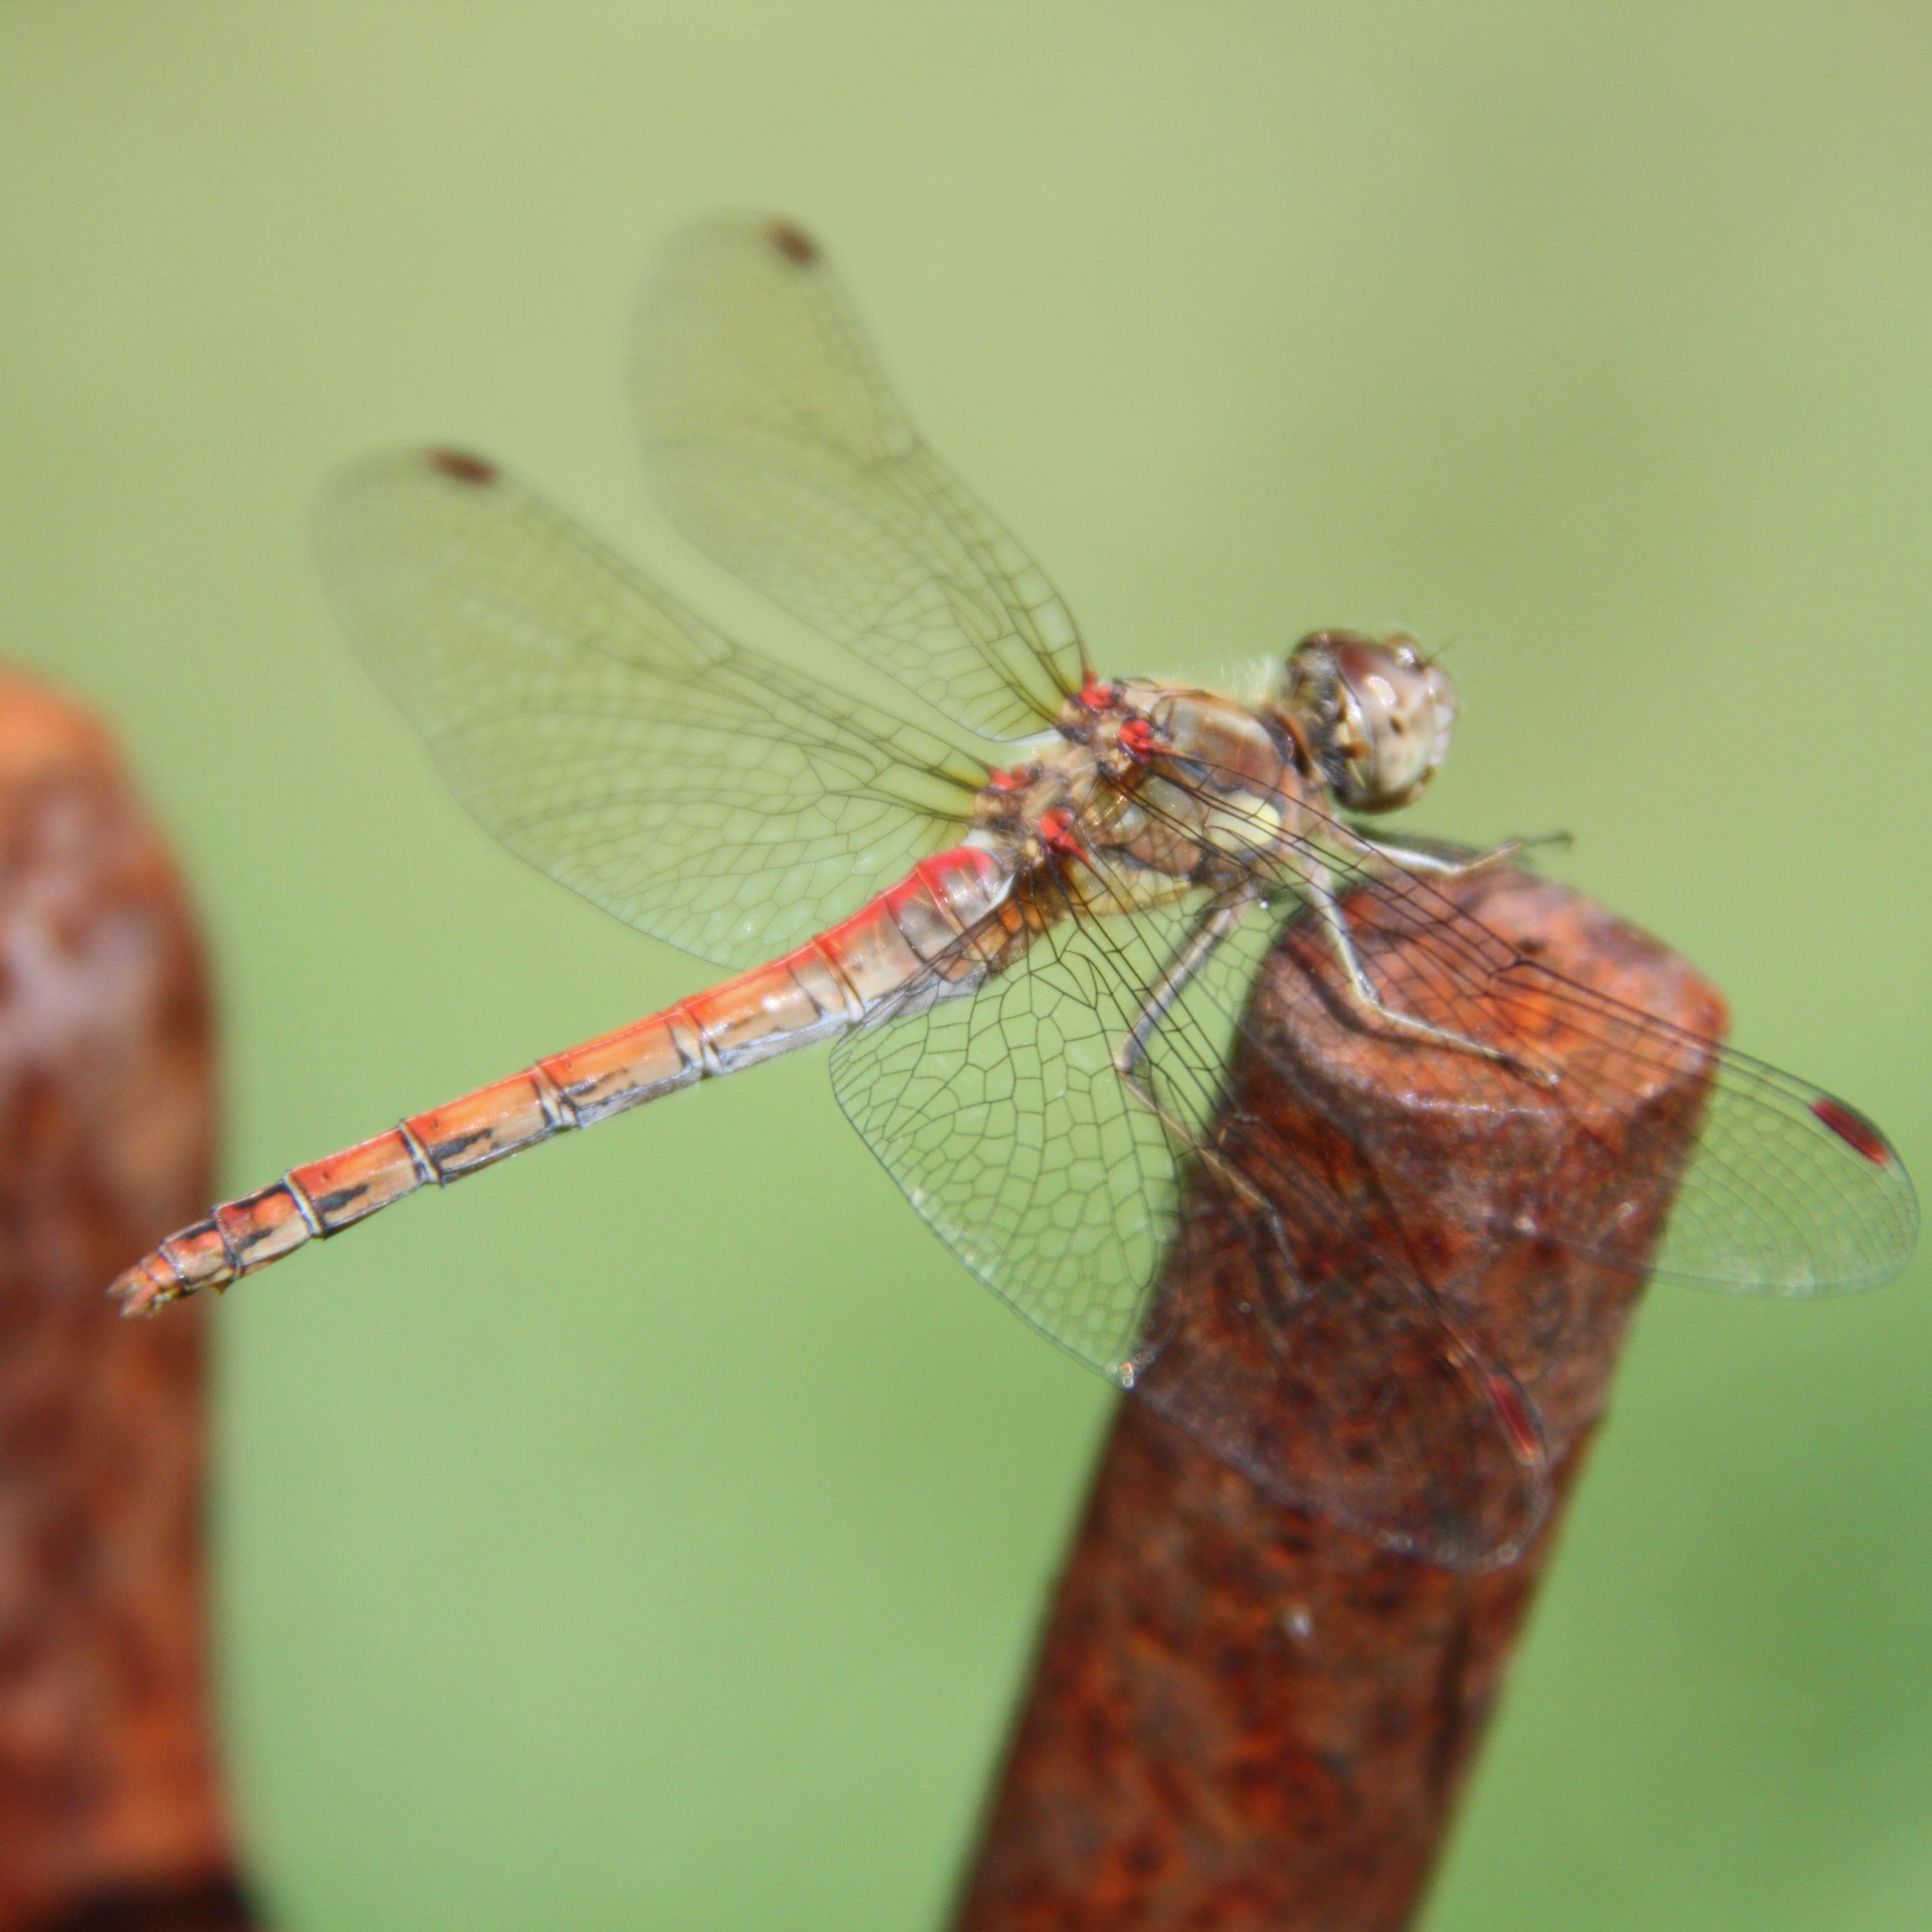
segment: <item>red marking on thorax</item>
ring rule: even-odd
[[[1005,769],[997,769],[989,772],[986,782],[987,789],[999,794],[1009,794],[1022,789],[1030,782],[1033,774],[1030,768],[1022,766]]]
[[[1883,1167],[1891,1164],[1892,1152],[1881,1133],[1872,1123],[1846,1104],[1828,1096],[1821,1096],[1811,1102],[1810,1111],[1820,1122],[1874,1165]]]
[[[1089,669],[1077,697],[1077,702],[1088,711],[1098,712],[1106,710],[1115,702],[1116,694],[1114,687],[1101,681],[1095,673]]]
[[[1144,761],[1161,748],[1150,722],[1144,718],[1131,718],[1120,725],[1117,739],[1124,752],[1138,761]]]
[[[1060,857],[1077,857],[1091,865],[1093,860],[1074,830],[1072,818],[1066,811],[1056,808],[1042,814],[1038,822],[1038,832],[1046,850]]]

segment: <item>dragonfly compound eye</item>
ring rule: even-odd
[[[1356,632],[1336,631],[1316,634],[1302,641],[1289,659],[1288,701],[1316,761],[1343,809],[1363,812],[1382,812],[1406,806],[1420,794],[1447,755],[1456,709],[1455,692],[1445,670],[1422,659],[1412,640],[1400,633],[1378,641]]]

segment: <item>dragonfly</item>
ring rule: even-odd
[[[838,1101],[881,1163],[955,1255],[1036,1329],[1124,1388],[1148,1390],[1170,1416],[1283,1501],[1438,1563],[1484,1567],[1518,1551],[1542,1518],[1551,1457],[1529,1397],[1418,1265],[1376,1286],[1298,1281],[1286,1240],[1263,1239],[1275,1291],[1248,1306],[1263,1358],[1291,1367],[1310,1310],[1377,1358],[1432,1368],[1295,1396],[1316,1409],[1271,1465],[1207,1386],[1148,1373],[1162,1338],[1149,1313],[1192,1186],[1213,1189],[1263,1229],[1341,1214],[1317,1175],[1258,1172],[1222,1120],[1233,1055],[1282,1050],[1248,1019],[1248,992],[1289,920],[1313,922],[1356,1026],[1493,1066],[1528,1108],[1612,1101],[1685,1046],[1669,1025],[1556,979],[1448,897],[1447,884],[1521,848],[1468,854],[1384,836],[1378,821],[1416,799],[1444,760],[1456,714],[1452,680],[1406,636],[1316,632],[1227,689],[1096,672],[1070,610],[1029,553],[923,440],[901,406],[824,250],[791,221],[739,214],[700,221],[670,242],[647,279],[634,327],[632,398],[651,480],[668,520],[714,560],[916,700],[912,708],[863,700],[726,634],[490,460],[447,448],[380,455],[342,478],[322,514],[322,565],[349,630],[460,801],[508,848],[628,923],[736,976],[230,1201],[164,1242],[112,1286],[130,1314],[226,1285],[417,1192],[694,1084],[826,1042]],[[1914,1192],[1894,1148],[1863,1114],[1803,1081],[1703,1040],[1711,1084],[1653,1272],[1734,1291],[1799,1295],[1870,1286],[1902,1268],[1916,1237]],[[1598,1036],[1588,1088],[1541,1066],[1496,990],[1508,968],[1540,974]],[[1366,902],[1430,977],[1433,1019],[1413,1013],[1358,938]],[[1634,1185],[1682,1158],[1636,1132],[1627,1153]],[[1466,1508],[1440,1472],[1461,1463],[1507,1505]]]

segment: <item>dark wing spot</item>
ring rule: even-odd
[[[447,448],[436,448],[426,452],[424,460],[430,468],[453,480],[475,486],[488,485],[496,481],[500,473],[495,465],[474,454]]]
[[[1819,1120],[1866,1160],[1881,1167],[1891,1165],[1892,1154],[1882,1135],[1870,1121],[1844,1103],[1826,1095],[1812,1101],[1810,1110]]]
[[[782,218],[773,218],[765,224],[765,236],[774,248],[792,263],[800,267],[815,265],[820,259],[820,251],[814,242],[802,230]]]

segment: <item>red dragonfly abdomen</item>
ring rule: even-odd
[[[292,1170],[274,1185],[215,1208],[208,1217],[166,1239],[112,1284],[128,1313],[142,1313],[204,1288],[219,1288],[307,1244],[350,1226],[430,1183],[441,1186],[571,1129],[583,1127],[682,1088],[836,1036],[861,1022],[935,964],[934,997],[969,993],[1000,959],[1018,916],[1005,908],[1013,876],[1003,860],[976,847],[960,846],[920,862],[904,879],[796,950],[617,1031],[562,1052],[341,1151]],[[959,948],[961,935],[992,924],[986,946]]]

